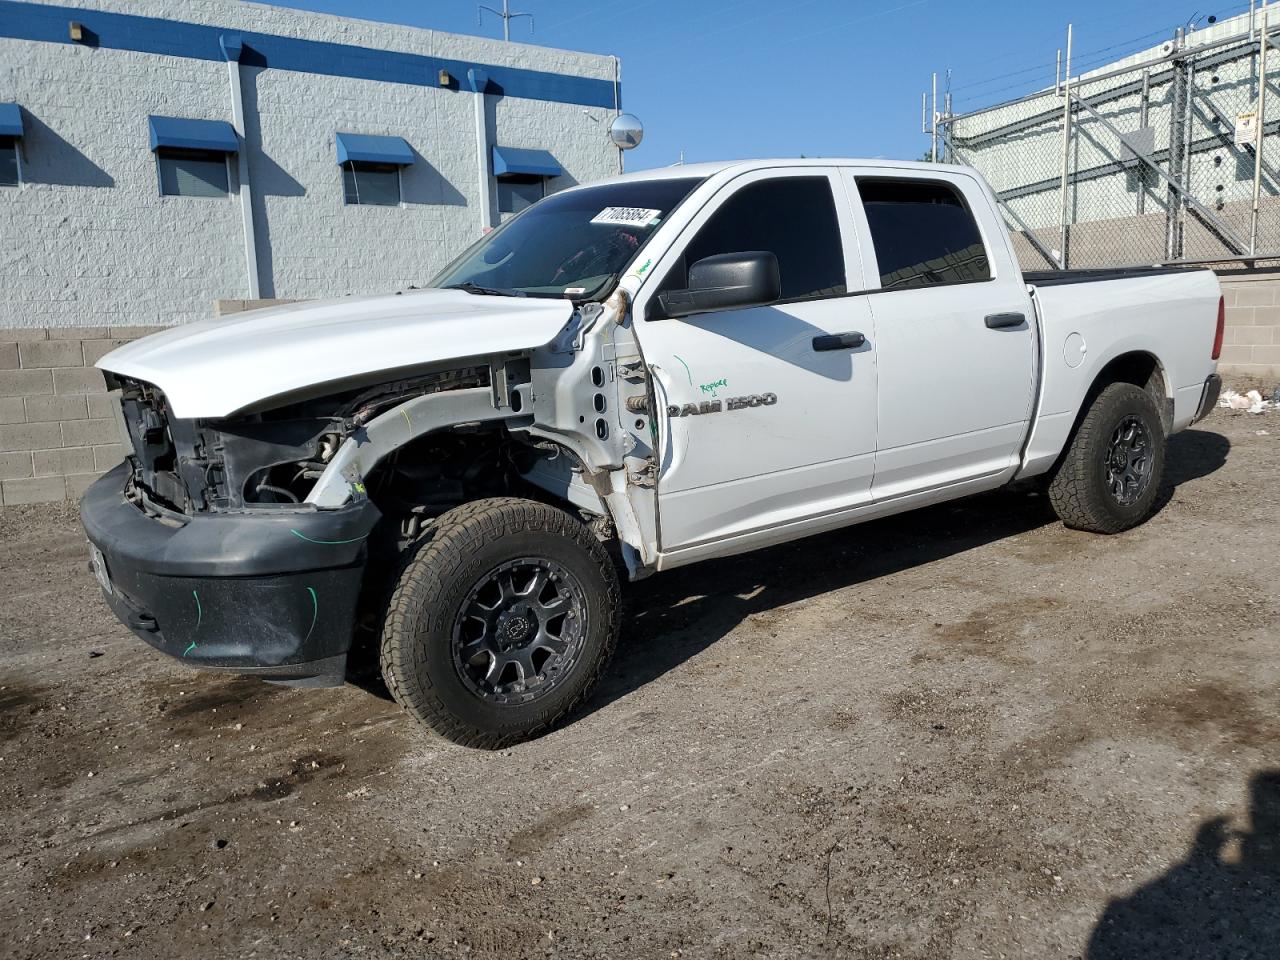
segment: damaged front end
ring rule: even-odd
[[[109,385],[119,390],[121,428],[132,452],[127,496],[145,510],[184,516],[290,505],[314,510],[307,498],[348,438],[360,446],[362,433],[379,414],[415,398],[449,390],[489,387],[488,367],[469,367],[383,383],[367,388],[273,406],[268,410],[225,419],[185,419],[173,417],[163,392],[153,385],[108,374]]]
[[[81,514],[105,598],[119,618],[147,643],[193,666],[252,674],[289,683],[332,684],[343,680],[368,552],[366,543],[382,516],[373,502],[362,497],[328,510],[304,502],[305,491],[337,448],[347,417],[330,407],[299,404],[267,413],[217,420],[174,418],[164,393],[152,384],[109,375],[109,386],[118,391],[121,432],[131,451],[126,461],[95,483],[82,499]]]
[[[447,414],[454,431],[428,437],[425,425],[415,449],[404,454],[413,403],[436,396],[486,398],[485,408],[494,415],[489,364],[430,372],[281,403],[225,419],[176,418],[163,391],[152,384],[109,374],[109,386],[118,392],[121,431],[132,450],[125,463],[96,482],[82,501],[82,516],[106,598],[122,621],[149,644],[194,666],[248,673],[292,683],[338,683],[343,679],[371,554],[383,559],[438,514],[467,499],[501,490],[501,479],[519,468],[502,462],[503,448]],[[395,446],[370,457],[389,409],[403,432]]]
[[[583,305],[557,337],[543,347],[433,365],[390,377],[383,373],[262,400],[226,417],[178,417],[164,390],[152,383],[107,371],[109,388],[118,392],[120,427],[131,451],[126,462],[95,483],[82,502],[82,516],[106,598],[122,621],[149,644],[194,666],[253,674],[288,683],[341,683],[357,629],[400,552],[445,512],[465,502],[502,495],[548,500],[578,514],[602,540],[617,540],[634,576],[647,571],[656,549],[652,483],[654,427],[629,398],[648,395],[648,381],[627,327],[626,296],[619,292],[605,304]]]

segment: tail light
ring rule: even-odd
[[[1217,361],[1220,357],[1223,344],[1225,324],[1225,299],[1220,296],[1218,307],[1215,336],[1212,350],[1211,359]]]

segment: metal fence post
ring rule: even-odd
[[[1182,193],[1179,207],[1177,256],[1182,259],[1186,254],[1186,224],[1188,213],[1186,198],[1192,194],[1192,167],[1194,134],[1193,113],[1194,98],[1196,94],[1195,81],[1196,62],[1193,57],[1188,57],[1185,67],[1185,89],[1183,135],[1182,183],[1185,189]]]
[[[937,85],[937,72],[932,73],[932,91],[931,108],[932,112],[931,123],[931,162],[938,163],[938,132]]]
[[[1263,166],[1263,154],[1267,93],[1267,70],[1268,50],[1270,43],[1268,32],[1269,26],[1269,12],[1266,0],[1262,0],[1261,9],[1261,37],[1259,59],[1258,103],[1254,138],[1255,166],[1253,179],[1249,247],[1249,255],[1255,255],[1257,251],[1258,225],[1259,221],[1261,178]]]
[[[1139,110],[1139,129],[1145,129],[1149,123],[1150,89],[1151,72],[1150,68],[1144,68],[1142,75],[1142,83],[1141,98]],[[1137,168],[1137,214],[1142,216],[1145,212],[1146,185],[1147,175],[1145,169],[1140,163]]]
[[[954,163],[955,161],[948,148],[948,140],[946,136],[946,130],[945,121],[950,118],[952,106],[952,95],[949,89],[944,96],[943,114],[944,120],[942,131],[943,163]]]
[[[1060,231],[1059,264],[1062,270],[1068,269],[1069,257],[1068,249],[1069,235],[1070,200],[1069,196],[1070,154],[1072,114],[1071,67],[1073,25],[1069,24],[1067,30],[1065,69],[1063,86],[1064,102],[1062,141]]]
[[[1174,60],[1172,64],[1168,154],[1170,183],[1166,193],[1166,260],[1180,259],[1182,245],[1180,212],[1182,207],[1181,192],[1174,186],[1183,184],[1183,169],[1186,110],[1188,91],[1186,87],[1186,73],[1181,60]],[[1180,26],[1175,33],[1174,42],[1178,50],[1182,49],[1183,30]]]

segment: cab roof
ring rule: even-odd
[[[924,173],[969,169],[957,165],[881,158],[775,158],[728,161],[718,161],[683,164],[626,173],[610,178],[608,182],[633,182],[664,179],[693,178],[706,178],[729,171],[740,173],[779,167],[860,167],[891,168]]]

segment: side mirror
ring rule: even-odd
[[[677,318],[701,313],[763,305],[775,302],[780,296],[780,273],[776,255],[766,251],[746,251],[711,256],[697,261],[688,268],[688,289],[667,291],[657,297],[658,316],[668,318]]]

